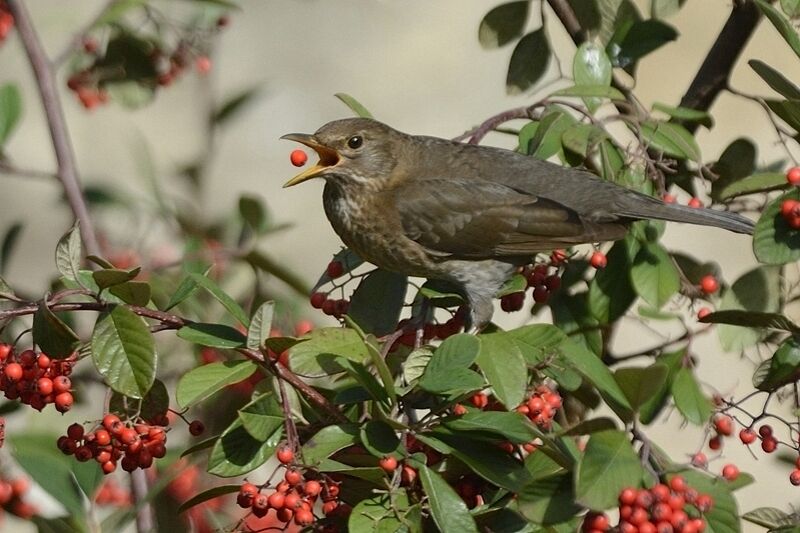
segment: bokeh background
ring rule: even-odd
[[[295,171],[287,157],[293,145],[278,138],[287,132],[312,132],[325,122],[351,114],[333,93],[346,92],[360,100],[377,118],[407,132],[453,137],[498,111],[534,102],[541,94],[506,95],[506,70],[512,46],[486,52],[478,45],[477,32],[481,18],[498,0],[242,0],[212,54],[213,69],[206,78],[190,74],[160,94],[151,106],[132,112],[112,104],[88,113],[64,87],[64,106],[82,177],[86,184],[109,184],[145,205],[150,185],[142,163],[143,142],[151,153],[155,172],[168,192],[181,192],[174,171],[207,149],[204,131],[208,102],[258,85],[259,98],[220,132],[197,208],[202,213],[221,216],[233,210],[242,192],[263,197],[275,221],[292,225],[261,245],[306,281],[314,281],[340,244],[324,217],[321,205],[321,181],[286,190],[280,187]],[[5,276],[10,283],[29,292],[41,291],[55,271],[52,249],[72,221],[57,184],[47,180],[0,175],[0,232],[16,221],[24,222],[23,235]],[[690,0],[671,20],[681,37],[640,61],[636,94],[646,105],[656,101],[676,105],[730,12],[732,0]],[[14,81],[24,93],[25,118],[7,146],[8,155],[21,167],[49,170],[55,168],[51,146],[30,70],[19,42],[12,36],[0,49],[0,83]],[[757,139],[760,165],[782,158],[768,119],[757,105],[724,93],[712,109],[716,127],[697,134],[705,160],[713,161],[727,144],[740,135]],[[800,491],[787,483],[789,468],[772,457],[756,459],[732,440],[711,466],[716,471],[729,460],[757,476],[759,482],[737,493],[742,511],[769,504],[783,508],[798,502]],[[717,261],[730,281],[755,265],[748,238],[712,230],[670,224],[664,241],[668,247],[684,249],[701,260]],[[28,0],[28,4],[44,44],[51,53],[59,51],[104,2],[90,0]],[[766,93],[768,89],[746,65],[746,59],[763,58],[791,79],[800,81],[800,63],[770,24],[763,22],[732,75],[732,86],[749,93]],[[750,359],[721,352],[714,333],[698,337],[691,347],[699,362],[698,376],[727,395],[748,388],[754,364]],[[702,445],[703,431],[683,426],[674,412],[665,423],[648,432],[676,458],[686,457]],[[119,221],[108,236],[120,246],[158,245],[159,231]],[[614,340],[620,354],[642,347],[648,337],[655,345],[663,338],[633,323]],[[555,19],[547,26],[565,71],[569,72],[574,47]],[[508,137],[490,136],[486,142],[510,147],[515,143]],[[525,322],[524,312],[502,318],[505,326]],[[323,324],[325,317],[308,309],[308,317]],[[649,1],[638,0],[642,12],[648,13]],[[539,24],[535,14],[529,25]]]

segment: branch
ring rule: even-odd
[[[24,177],[22,178],[45,179],[57,179],[56,175],[52,173],[33,169],[23,168],[17,167],[7,162],[0,161],[0,173],[11,176]]]
[[[731,14],[720,32],[680,103],[681,106],[704,111],[709,109],[721,91],[727,87],[731,72],[742,51],[753,33],[761,17],[760,12],[754,2],[734,2]],[[683,125],[693,133],[698,127],[698,123],[687,123]]]
[[[81,234],[88,255],[100,255],[100,249],[83,195],[77,171],[75,159],[58,94],[52,65],[49,61],[33,26],[27,8],[22,0],[7,0],[6,4],[14,17],[18,32],[34,74],[39,91],[50,132],[58,168],[57,176],[61,183],[68,203],[75,217],[79,221]]]

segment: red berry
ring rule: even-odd
[[[417,475],[417,470],[410,466],[404,465],[401,472],[401,483],[405,486],[409,486],[413,484],[416,479]]]
[[[130,427],[124,427],[117,437],[121,443],[125,445],[130,445],[139,438],[138,434],[134,428]]]
[[[205,427],[202,421],[198,420],[195,420],[190,423],[189,427],[189,431],[191,435],[195,436],[199,436],[205,431]]]
[[[35,364],[37,359],[36,353],[32,350],[24,350],[17,358],[22,367],[26,369],[32,368]]]
[[[758,432],[760,436],[765,438],[773,435],[773,430],[771,426],[767,424],[765,424],[760,427],[759,426]]]
[[[310,303],[313,308],[317,309],[321,309],[323,305],[327,299],[327,294],[319,292],[316,292],[311,295],[310,299]]]
[[[620,504],[625,505],[631,506],[635,503],[637,494],[636,489],[632,488],[626,488],[619,494],[619,500]]]
[[[743,428],[739,433],[739,437],[742,443],[748,445],[752,443],[757,439],[757,435],[752,429],[748,428]]]
[[[664,484],[659,483],[652,488],[651,491],[656,501],[663,502],[667,502],[670,496],[670,489]]]
[[[4,373],[5,377],[12,383],[17,382],[22,379],[23,375],[23,370],[22,366],[18,363],[10,363],[5,366]]]
[[[675,196],[671,194],[665,193],[662,198],[663,202],[669,204],[675,203],[677,200],[676,196]]]
[[[634,503],[639,507],[645,508],[649,508],[654,502],[654,498],[650,491],[646,489],[642,489],[637,492],[636,502]]]
[[[453,414],[457,416],[461,416],[467,413],[468,412],[466,408],[461,404],[456,404],[453,408]]]
[[[75,455],[76,459],[80,462],[85,462],[92,458],[93,454],[91,450],[88,446],[84,445],[76,448]]]
[[[513,312],[521,310],[524,304],[525,296],[525,292],[515,292],[501,297],[501,307],[503,311],[508,312]]]
[[[707,307],[703,307],[698,310],[697,315],[697,319],[701,320],[712,313],[711,309]]]
[[[83,438],[84,434],[84,429],[82,425],[77,423],[73,423],[68,427],[67,432],[67,436],[71,439],[75,440],[79,440]]]
[[[590,259],[590,264],[593,268],[598,269],[604,269],[607,265],[607,258],[604,253],[599,251],[595,251],[592,255]]]
[[[51,361],[49,357],[45,354],[44,353],[40,353],[37,359],[37,365],[40,369],[45,370],[50,367],[51,363]]]
[[[692,530],[698,532],[696,533],[701,533],[705,530],[706,524],[704,520],[700,518],[691,519],[688,524],[691,524]]]
[[[702,202],[699,198],[695,197],[693,197],[688,201],[687,205],[690,207],[695,208],[699,208],[703,206]]]
[[[97,445],[104,446],[108,445],[111,441],[111,437],[107,430],[103,429],[99,429],[94,432],[94,439]]]
[[[708,460],[705,454],[700,451],[692,456],[691,460],[691,464],[696,467],[701,468],[705,468],[708,464]],[[676,491],[677,489],[672,488]]]
[[[390,456],[385,456],[379,460],[379,465],[381,469],[388,473],[393,473],[396,469],[398,465],[397,461],[394,457]]]
[[[277,491],[270,495],[268,499],[268,503],[270,507],[275,509],[279,509],[283,508],[285,500],[285,494]]]
[[[13,348],[13,346],[5,343],[0,343],[0,361],[4,361],[8,356],[11,352]]]
[[[71,381],[69,377],[61,375],[54,378],[53,381],[53,392],[57,394],[66,392],[70,391],[71,387]]]
[[[296,492],[292,491],[287,494],[284,499],[284,503],[283,508],[293,510],[299,507],[301,503],[301,498]]]
[[[610,524],[608,516],[603,513],[588,512],[584,519],[583,524],[584,530],[606,531],[610,528]]]
[[[639,525],[638,528],[639,533],[657,533],[656,527],[653,523],[649,521],[645,521],[645,522]]]
[[[284,507],[284,508],[277,510],[277,519],[282,522],[288,523],[291,520],[294,513],[292,509]]]
[[[657,522],[666,521],[670,520],[672,513],[672,508],[668,504],[664,503],[659,503],[654,505],[651,511],[651,515],[653,519]]]
[[[700,287],[703,293],[708,294],[712,294],[718,291],[719,287],[719,284],[716,278],[713,275],[709,274],[702,277],[700,281]]]
[[[300,526],[311,526],[314,522],[314,517],[311,511],[304,509],[299,509],[295,514],[295,523]]]
[[[62,392],[56,396],[54,400],[55,406],[58,411],[62,413],[66,412],[72,407],[74,399],[70,392]]]
[[[536,303],[545,303],[549,300],[550,292],[545,285],[539,285],[534,288],[533,293],[533,298]]]
[[[679,493],[685,492],[688,486],[684,477],[677,475],[672,477],[669,481],[669,486],[674,492]]]
[[[120,422],[120,420],[118,416],[114,414],[109,413],[104,416],[101,422],[104,428],[110,432],[114,433],[113,428],[116,424]]]
[[[296,149],[291,152],[290,156],[290,160],[293,165],[297,167],[300,167],[306,164],[308,158],[306,153],[302,150]]]
[[[782,202],[780,211],[782,216],[786,219],[788,219],[794,215],[794,211],[800,203],[796,200],[792,199],[787,199]]]
[[[790,474],[789,478],[792,485],[796,486],[800,486],[800,469],[794,469]]]
[[[733,429],[733,421],[730,416],[724,415],[720,415],[714,418],[714,426],[718,434],[726,436],[732,435]]]
[[[729,481],[733,481],[738,478],[740,472],[737,466],[733,464],[726,464],[722,470],[722,477]]]
[[[343,275],[344,271],[344,267],[340,261],[331,261],[328,265],[326,269],[327,274],[330,278],[335,279]]]
[[[283,464],[290,464],[294,459],[294,453],[290,447],[286,445],[282,445],[278,450],[276,455],[278,460]]]
[[[291,486],[297,485],[301,482],[303,478],[301,473],[296,469],[290,469],[286,471],[285,479]]]
[[[701,494],[695,500],[694,504],[700,512],[704,513],[709,511],[713,506],[713,500],[711,496],[707,494]]]
[[[320,494],[322,488],[321,484],[317,481],[313,480],[309,480],[304,484],[303,489],[303,493],[307,496],[311,498],[315,497]]]
[[[561,286],[561,278],[556,274],[548,276],[544,279],[544,284],[550,292],[554,292],[558,290]]]
[[[476,393],[470,398],[470,402],[476,407],[480,409],[484,409],[488,404],[488,398],[486,394],[482,393]]]
[[[53,392],[53,382],[50,378],[42,377],[37,380],[36,385],[36,390],[40,395],[47,396]]]
[[[710,449],[715,451],[721,449],[722,445],[722,441],[719,435],[716,435],[709,440],[709,444],[708,444]]]
[[[332,513],[338,506],[339,505],[338,501],[332,500],[333,501],[328,501],[323,504],[322,508],[323,514],[328,515]]]
[[[787,182],[792,185],[800,185],[800,167],[792,167],[787,171],[786,176]]]
[[[105,474],[109,474],[113,473],[116,469],[116,463],[111,461],[107,461],[102,463],[101,468],[104,473]]]
[[[761,445],[763,451],[767,453],[771,453],[775,451],[778,445],[778,440],[771,436],[763,438]]]
[[[212,63],[210,58],[206,56],[198,56],[195,61],[195,67],[198,73],[204,75],[210,71],[212,67]]]

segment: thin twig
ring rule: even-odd
[[[88,32],[93,28],[112,5],[123,0],[109,0],[84,26],[73,35],[69,42],[53,60],[53,66],[57,67],[63,64],[70,56],[73,52],[81,46],[83,39]]]
[[[17,167],[5,162],[0,161],[0,173],[6,175],[24,178],[45,179],[50,180],[58,178],[56,174],[48,172],[37,170]]]
[[[74,154],[57,90],[53,67],[47,57],[33,25],[25,3],[19,0],[8,0],[6,4],[14,17],[17,28],[36,80],[48,125],[58,166],[57,175],[63,187],[67,201],[75,217],[80,222],[80,231],[88,255],[100,255],[100,249],[93,225],[90,218],[81,187]]]

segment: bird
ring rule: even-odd
[[[365,260],[385,270],[416,277],[447,281],[460,290],[468,305],[467,330],[477,333],[490,322],[494,308],[493,301],[502,285],[523,265],[528,264],[537,253],[583,244],[623,239],[633,221],[654,219],[717,227],[738,233],[753,234],[754,222],[736,213],[666,203],[661,200],[607,181],[585,170],[570,168],[503,148],[458,142],[441,138],[406,134],[372,118],[349,118],[330,121],[312,134],[292,133],[280,137],[303,144],[317,152],[319,162],[284,183],[287,188],[314,178],[324,178],[323,207],[332,227],[346,245]]]

